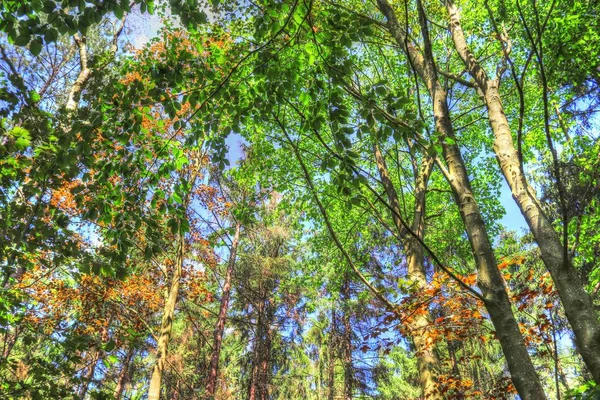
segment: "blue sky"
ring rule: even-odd
[[[510,190],[505,180],[503,178],[502,182],[502,186],[500,200],[501,203],[505,209],[505,214],[501,221],[502,224],[508,228],[506,229],[517,231],[520,235],[524,229],[528,227],[516,203],[513,198]]]

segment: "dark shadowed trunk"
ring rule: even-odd
[[[213,398],[216,391],[218,376],[218,366],[224,331],[227,314],[229,308],[229,304],[231,288],[231,284],[236,258],[238,245],[240,236],[241,224],[236,221],[235,233],[232,241],[223,288],[219,314],[213,336],[213,347],[211,357],[207,382],[207,393],[209,398]]]
[[[274,318],[274,308],[271,303],[270,298],[270,294],[268,290],[264,290],[258,305],[257,310],[258,314],[255,339],[253,349],[252,373],[249,391],[249,400],[268,400],[271,375],[271,360],[272,338],[273,332],[272,325]]]
[[[342,341],[343,341],[342,347],[344,370],[344,400],[352,400],[354,377],[354,370],[352,360],[352,330],[350,316],[351,314],[348,308],[348,303],[350,299],[350,285],[348,273],[344,274],[344,280],[342,288],[343,313],[342,318],[344,329]]]
[[[134,353],[134,348],[132,345],[128,350],[123,360],[121,370],[118,377],[117,385],[114,392],[114,400],[120,400],[122,395],[129,376],[129,366]]]
[[[335,359],[336,337],[335,333],[336,319],[336,315],[335,310],[331,309],[331,325],[329,342],[328,351],[329,349],[327,370],[328,374],[327,382],[328,390],[328,400],[334,400],[335,396]]]

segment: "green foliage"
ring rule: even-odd
[[[496,250],[513,306],[544,387],[550,395],[580,385],[567,396],[589,400],[598,394],[592,382],[580,386],[584,373],[570,340],[571,330],[532,240],[506,231],[499,222],[505,215],[503,178],[492,154],[494,141],[482,101],[468,80],[446,28],[447,11],[442,4],[426,3],[433,49],[444,89],[448,92],[455,137],[440,139],[427,90],[386,30],[383,15],[369,2],[240,1],[226,4],[171,0],[170,11],[182,24],[168,24],[143,48],[107,59],[108,37],[94,31],[103,18],[121,19],[137,4],[142,14],[155,12],[153,1],[4,0],[0,6],[0,28],[4,33],[0,101],[0,265],[3,271],[0,301],[1,388],[8,398],[77,398],[85,387],[89,398],[111,398],[124,370],[126,398],[143,398],[152,369],[157,329],[161,322],[162,291],[169,286],[176,238],[186,238],[185,265],[162,387],[167,398],[197,398],[204,390],[233,228],[239,222],[242,235],[220,361],[219,388],[227,398],[246,398],[258,378],[274,399],[322,399],[349,391],[353,398],[406,399],[421,397],[415,335],[428,339],[440,361],[435,377],[449,394],[502,398],[512,397],[502,353],[483,307],[475,299],[473,309],[440,267],[448,268],[466,283],[476,282],[475,261],[456,202],[445,176],[444,148],[457,145],[464,158],[475,197]],[[600,278],[597,120],[598,63],[597,4],[586,1],[543,3],[507,1],[460,2],[467,40],[489,75],[499,72],[500,94],[525,168],[558,232],[566,225],[570,254],[596,304]],[[87,82],[78,110],[63,107],[79,67],[72,35],[87,35],[91,66],[106,65]],[[55,96],[49,96],[32,72],[54,53],[65,54],[55,73],[65,78]],[[419,233],[423,280],[418,281],[407,264],[413,239],[405,227]],[[415,10],[392,1],[417,46],[422,46]],[[540,62],[533,57],[534,45],[543,49],[549,94],[556,111],[545,116]],[[398,197],[397,211],[390,212],[390,196],[374,156],[377,144]],[[547,117],[558,158],[564,194],[559,189],[543,121]],[[408,322],[415,311],[427,316],[428,326],[415,328]],[[457,318],[466,311],[478,315],[466,329]],[[438,162],[422,184],[421,170],[429,162]],[[418,209],[418,184],[423,185],[423,209]],[[122,286],[131,277],[140,279],[139,286]],[[418,300],[425,304],[419,311],[409,309]],[[196,286],[189,284],[195,273],[202,277]],[[129,292],[149,298],[125,297]],[[384,307],[382,298],[398,308]]]
[[[600,397],[600,390],[598,385],[594,382],[590,381],[570,391],[567,395],[569,399],[580,400],[591,400],[596,399]]]
[[[85,35],[90,27],[101,22],[102,18],[108,15],[113,15],[120,20],[125,14],[131,12],[132,5],[139,5],[142,14],[146,13],[153,14],[155,7],[154,0],[137,0],[133,2],[126,0],[113,0],[102,2],[89,2],[82,0],[38,0],[24,1],[9,0],[1,2],[0,11],[0,30],[6,33],[11,44],[18,46],[28,46],[34,57],[40,54],[43,45],[48,45],[56,41],[60,35],[74,35],[80,33]],[[202,4],[196,0],[184,1],[173,0],[169,2],[171,13],[180,16],[183,24],[191,28],[207,22],[207,17],[205,12],[201,10]]]
[[[416,358],[407,353],[407,351],[399,346],[393,349],[387,356],[382,357],[376,370],[376,378],[379,390],[379,394],[377,398],[383,400],[390,400],[398,398],[418,398],[420,394],[420,389],[418,385],[418,372]]]

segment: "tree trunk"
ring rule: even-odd
[[[584,288],[563,244],[551,221],[544,213],[533,189],[529,184],[521,166],[518,153],[515,148],[509,123],[503,108],[499,91],[499,83],[497,79],[490,79],[470,51],[460,24],[459,11],[453,3],[447,2],[447,9],[449,14],[452,37],[457,51],[483,95],[488,112],[488,120],[494,135],[494,151],[503,174],[511,190],[512,195],[527,223],[540,249],[542,259],[551,275],[563,305],[567,317],[575,335],[577,347],[586,365],[597,383],[600,383],[600,323],[595,312],[591,298]]]
[[[318,360],[317,389],[318,387],[317,394],[317,400],[321,400],[322,396],[323,386],[324,359],[324,347],[322,337],[321,335],[317,343],[318,353]]]
[[[132,345],[128,350],[128,351],[123,361],[123,364],[118,378],[117,385],[114,392],[114,400],[120,400],[124,390],[127,380],[129,373],[129,365],[133,356],[134,352],[134,348]]]
[[[411,44],[399,24],[394,11],[387,0],[377,0],[379,7],[386,18],[389,31],[406,54],[417,73],[425,83],[432,99],[435,127],[440,136],[440,142],[448,168],[446,175],[459,208],[461,216],[467,232],[478,270],[478,285],[505,356],[512,380],[521,398],[525,400],[546,398],[515,318],[512,311],[512,306],[505,290],[503,278],[497,267],[496,261],[481,213],[473,195],[465,165],[460,150],[456,144],[448,144],[456,140],[451,122],[447,101],[447,96],[437,77],[428,31],[427,22],[421,2],[418,0],[419,20],[423,37],[423,53]]]
[[[214,398],[218,376],[218,366],[226,318],[229,306],[231,287],[231,282],[236,259],[237,250],[240,236],[241,224],[236,222],[235,234],[233,239],[229,256],[228,265],[225,277],[219,313],[213,336],[214,340],[209,369],[209,373],[207,383],[207,393],[209,398]]]
[[[374,144],[374,152],[380,178],[384,186],[390,205],[394,211],[392,215],[395,226],[402,240],[408,267],[408,278],[418,288],[425,288],[427,282],[423,262],[423,252],[422,248],[415,238],[410,235],[402,224],[399,218],[400,210],[398,195],[390,178],[385,160],[377,144]],[[431,324],[431,316],[427,313],[416,313],[409,326],[413,341],[417,350],[417,359],[421,389],[424,397],[432,400],[443,398],[437,390],[437,384],[435,380],[440,364],[431,346],[426,344],[426,327]],[[422,240],[424,233],[425,195],[429,177],[433,167],[433,161],[430,157],[423,161],[420,171],[416,171],[415,196],[415,205],[412,229]]]
[[[327,368],[328,374],[328,400],[334,400],[335,396],[335,349],[336,345],[335,336],[335,329],[336,323],[335,312],[332,308],[331,317],[331,324],[329,345],[328,364]]]
[[[100,355],[100,351],[95,351],[92,356],[92,362],[89,367],[88,372],[84,379],[83,385],[79,393],[79,398],[83,400],[88,392],[90,384],[91,384]]]
[[[179,289],[183,265],[185,242],[184,235],[180,233],[178,243],[175,264],[171,284],[165,304],[162,318],[160,335],[158,340],[156,361],[154,366],[149,388],[148,396],[148,400],[159,400],[160,394],[162,376],[165,366],[169,342],[171,334],[175,308]]]
[[[68,112],[73,113],[78,107],[79,101],[83,90],[92,76],[93,71],[88,65],[88,56],[86,40],[85,36],[81,36],[77,34],[73,36],[73,37],[77,47],[79,55],[80,69],[77,78],[70,88],[65,108]]]
[[[260,300],[257,309],[257,319],[255,336],[253,346],[252,368],[248,400],[256,400],[259,394],[260,366],[262,347],[262,342],[261,338],[262,334],[262,330],[264,315],[264,303]],[[262,290],[259,284],[259,292]]]
[[[70,88],[65,108],[68,112],[72,113],[77,109],[83,91],[87,85],[91,77],[101,72],[108,63],[97,65],[92,69],[89,65],[86,37],[75,34],[73,38],[77,47],[79,55],[79,72],[77,78]],[[115,28],[112,38],[112,42],[108,49],[109,53],[108,61],[114,59],[118,50],[118,41],[124,27],[127,16],[126,12],[121,19],[120,25]]]
[[[263,342],[260,367],[259,380],[259,394],[260,392],[259,400],[269,400],[269,389],[271,373],[270,371],[271,361],[272,339],[273,332],[272,325],[274,315],[272,306],[268,305],[267,308],[267,316],[266,320],[267,324],[264,329],[265,335]]]
[[[343,342],[343,353],[344,375],[344,400],[351,400],[353,394],[354,370],[352,362],[352,330],[350,318],[350,313],[348,309],[348,302],[350,298],[349,288],[349,278],[346,272],[342,289],[343,299],[344,303],[342,319],[344,327]]]
[[[260,293],[262,292],[257,309],[258,313],[255,342],[254,347],[253,376],[250,393],[251,400],[268,400],[269,387],[271,374],[270,371],[270,363],[272,344],[272,325],[274,317],[274,308],[270,300],[270,295],[273,288],[269,285],[261,284]]]
[[[252,363],[251,382],[250,380],[249,394],[249,400],[256,400],[257,392],[258,369],[258,363],[254,362]],[[254,355],[256,359],[256,352]]]

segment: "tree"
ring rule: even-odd
[[[154,12],[152,2],[7,1],[0,5],[0,79],[1,227],[0,375],[7,398],[99,398],[328,399],[341,398],[534,399],[595,396],[598,261],[598,141],[596,129],[598,82],[596,3],[584,1],[539,3],[526,1],[455,2],[318,0],[240,1],[232,2],[172,2],[159,10],[164,27],[140,50],[124,45],[125,17],[135,10]],[[517,235],[510,217],[522,213],[526,230]]]

